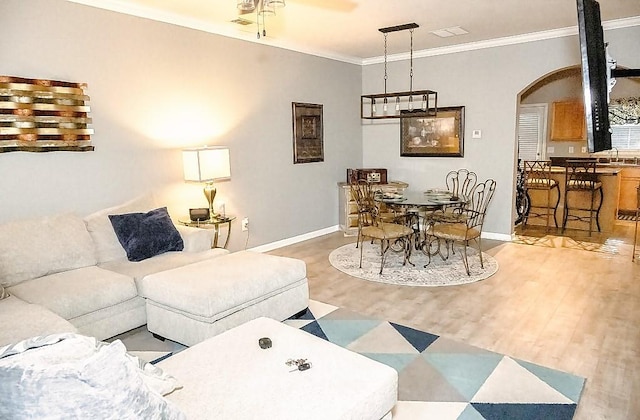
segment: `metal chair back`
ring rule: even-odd
[[[466,169],[463,168],[456,171],[449,172],[446,177],[446,186],[449,192],[451,192],[455,197],[468,196],[476,185],[477,183],[477,174]]]

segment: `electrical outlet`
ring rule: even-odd
[[[581,150],[582,153],[586,153],[587,151],[587,147],[582,147]]]
[[[241,226],[242,231],[248,231],[249,229],[249,221],[248,217],[246,217],[242,219]]]

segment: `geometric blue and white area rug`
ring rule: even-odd
[[[392,367],[399,373],[398,402],[392,413],[394,420],[434,419],[491,420],[521,419],[559,420],[572,419],[585,382],[584,378],[520,360],[397,324],[365,316],[332,305],[310,300],[309,308],[302,317],[284,322],[324,339]],[[120,339],[131,353],[146,361],[157,362],[181,351],[187,347],[169,340],[159,341],[142,327],[109,340]]]
[[[398,403],[393,411],[393,420],[412,419],[460,419],[464,420],[543,419],[565,420],[573,418],[585,382],[584,378],[517,359],[397,324],[364,316],[338,307],[310,300],[309,310],[300,318],[285,322],[331,342],[375,360],[393,367],[399,374]]]

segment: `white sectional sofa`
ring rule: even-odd
[[[208,418],[353,419],[391,419],[391,409],[397,400],[397,373],[391,368],[279,322],[305,309],[309,301],[306,266],[301,260],[243,251],[232,253],[222,249],[211,249],[212,231],[177,226],[181,250],[168,251],[137,261],[129,261],[133,254],[127,241],[124,247],[109,216],[151,214],[157,206],[147,197],[95,213],[83,219],[73,213],[0,225],[0,418],[67,418],[70,412],[79,418],[134,418],[176,420]],[[107,344],[101,341],[145,324],[150,331],[192,347],[154,366],[129,355],[119,339]],[[308,371],[292,373],[285,360],[296,355],[307,357],[313,365]],[[267,335],[273,340],[272,348],[261,350],[258,340]]]
[[[0,225],[0,292],[3,287],[11,296],[0,301],[0,346],[37,335],[66,332],[76,332],[102,340],[146,324],[147,320],[146,298],[141,292],[142,282],[147,276],[168,271],[206,260],[225,259],[231,256],[226,249],[211,249],[212,231],[176,226],[183,244],[183,250],[164,252],[138,262],[130,261],[112,226],[109,215],[147,212],[158,207],[151,197],[141,197],[122,205],[102,210],[83,218],[73,214],[65,214],[31,220],[12,222]],[[305,309],[308,301],[308,289],[305,269],[296,272],[300,277],[290,309],[294,312],[283,315],[283,319]],[[252,302],[241,302],[230,309],[230,313],[246,311],[248,316],[235,316],[238,322],[225,325],[225,330],[257,316],[271,316],[270,307],[263,307],[262,313],[251,313],[252,306],[261,302],[259,298]],[[215,264],[209,267],[210,272],[202,272],[198,281],[208,285],[209,293],[216,293],[211,285],[221,280],[233,283],[233,279],[216,278]],[[147,294],[154,295],[154,284],[146,281],[144,286]],[[210,319],[211,323],[222,321],[224,317]],[[233,274],[243,273],[240,266]],[[221,332],[213,328],[211,334]],[[168,326],[163,332],[172,332]]]

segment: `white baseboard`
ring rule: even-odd
[[[283,247],[328,234],[339,231],[340,230],[338,225],[330,227],[289,238],[267,244],[266,244],[249,249],[250,251],[261,252],[266,252]]]
[[[340,227],[336,225],[330,227],[289,238],[255,247],[247,250],[263,253],[311,239],[328,234],[339,231]],[[488,232],[482,232],[482,239],[488,239],[509,242],[513,239],[512,235]]]
[[[498,241],[511,242],[513,239],[513,235],[509,234],[505,234],[489,232],[482,232],[481,238],[485,239],[498,240]]]

